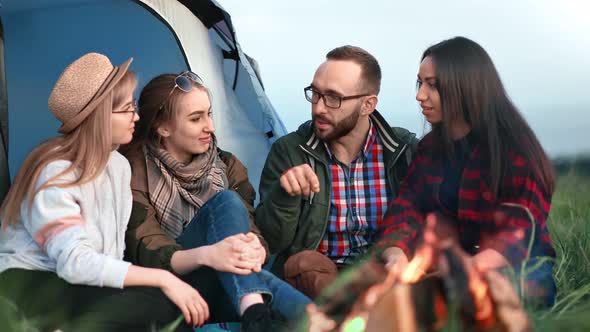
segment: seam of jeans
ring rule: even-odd
[[[259,285],[253,286],[243,287],[239,285],[238,280],[242,276],[230,273],[226,273],[232,281],[233,287],[235,291],[236,296],[234,304],[239,311],[240,302],[241,298],[245,295],[257,293],[267,294],[270,295],[272,301],[273,296],[272,292],[265,282],[259,278],[255,273],[254,275],[257,279],[255,282]],[[259,286],[262,284],[266,286],[266,287]]]

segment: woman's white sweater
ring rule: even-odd
[[[21,204],[21,217],[14,227],[6,226],[0,232],[0,272],[10,268],[53,271],[70,283],[121,288],[130,263],[122,261],[125,247],[125,233],[132,207],[132,196],[130,187],[131,171],[128,161],[118,152],[114,151],[102,173],[94,181],[79,186],[63,188],[51,186],[42,190],[35,195],[30,213],[26,201]],[[36,184],[36,188],[64,170],[72,163],[68,161],[60,160],[51,163],[44,168]],[[60,177],[58,181],[71,181],[77,177],[77,171]]]

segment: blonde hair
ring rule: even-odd
[[[29,214],[32,207],[32,202],[36,194],[42,190],[52,186],[63,188],[78,186],[92,181],[97,178],[106,166],[113,148],[111,130],[111,114],[114,108],[121,106],[125,101],[126,97],[133,93],[137,85],[137,80],[133,72],[127,72],[109,93],[109,94],[83,122],[71,132],[62,136],[49,139],[34,149],[25,160],[15,178],[14,182],[1,207],[2,227],[9,225],[14,225],[21,216],[21,204],[26,200]],[[47,180],[35,189],[36,184],[43,169],[49,164],[58,160],[67,160],[72,163],[67,169]],[[66,174],[79,170],[79,175],[73,182],[62,182],[57,180]]]

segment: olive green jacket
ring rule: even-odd
[[[155,210],[149,198],[148,184],[145,159],[142,149],[126,151],[125,155],[130,163],[132,171],[131,185],[133,197],[133,207],[126,235],[126,241],[125,260],[138,265],[149,267],[162,268],[174,272],[170,265],[171,258],[174,252],[183,249],[175,240],[167,235],[161,228],[156,216]],[[248,178],[246,167],[231,153],[218,149],[219,156],[226,165],[226,174],[228,179],[229,189],[236,191],[241,198],[250,215],[251,231],[258,236],[267,253],[267,260],[269,256],[268,245],[253,222],[254,204],[256,193]]]
[[[288,257],[303,250],[316,250],[323,237],[328,224],[332,186],[329,173],[329,164],[324,145],[314,133],[312,121],[308,121],[300,126],[298,130],[280,138],[272,146],[262,172],[259,192],[261,198],[255,214],[255,222],[268,242],[271,253],[277,255],[271,271],[278,275],[282,276],[282,266]],[[401,182],[404,178],[417,146],[418,140],[414,134],[403,128],[389,126],[380,114],[376,111],[369,115],[383,145],[383,160],[385,165],[387,184],[394,197],[397,195]],[[290,168],[305,163],[309,164],[317,175],[320,183],[320,192],[307,197],[289,195],[281,187],[279,181],[281,174]]]

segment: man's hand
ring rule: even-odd
[[[302,164],[288,169],[280,176],[280,185],[289,195],[294,196],[302,195],[308,197],[310,196],[312,192],[317,193],[320,191],[319,178],[308,164]]]

